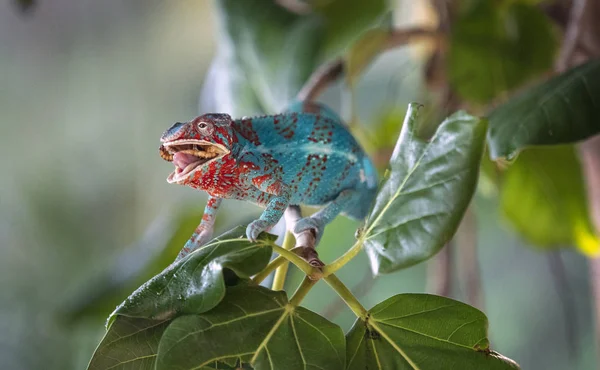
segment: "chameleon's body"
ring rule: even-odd
[[[233,120],[227,114],[204,114],[187,123],[176,123],[161,136],[161,156],[176,165],[176,171],[169,176],[168,181],[206,191],[210,196],[202,221],[182,253],[186,254],[211,238],[215,214],[223,198],[245,200],[266,208],[263,214],[246,228],[248,239],[255,240],[260,232],[268,230],[278,222],[288,207],[301,204],[317,206],[329,203],[326,207],[310,217],[301,219],[292,226],[295,235],[312,228],[318,241],[325,225],[341,212],[354,219],[361,219],[365,217],[374,197],[377,184],[376,172],[370,160],[336,114],[323,106],[297,104],[283,114]],[[307,113],[308,108],[316,113]]]

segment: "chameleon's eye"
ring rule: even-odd
[[[198,128],[202,129],[206,129],[208,126],[209,125],[205,122],[202,122],[198,123]]]

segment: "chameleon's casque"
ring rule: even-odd
[[[215,214],[222,198],[229,198],[249,201],[266,208],[260,218],[249,225],[247,231],[248,237],[254,241],[259,233],[269,229],[276,224],[290,205],[328,205],[310,217],[300,219],[292,230],[295,234],[311,228],[319,240],[325,226],[340,212],[355,219],[361,219],[365,217],[375,195],[377,184],[376,172],[370,160],[337,115],[326,107],[314,104],[296,104],[283,114],[238,119],[234,121],[228,114],[205,114],[185,123],[176,123],[161,136],[160,156],[175,165],[175,171],[168,176],[168,181],[206,191],[210,196],[202,222],[186,247],[186,253],[205,242],[211,237]]]

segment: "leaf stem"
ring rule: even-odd
[[[367,319],[368,312],[357,299],[347,287],[338,279],[336,275],[331,274],[331,275],[324,277],[324,279],[329,286],[335,290],[342,300],[346,303],[356,316],[363,320]]]
[[[316,284],[317,280],[312,280],[306,275],[301,284],[291,298],[289,304],[294,307],[298,306],[313,286]]]
[[[330,264],[326,265],[323,269],[323,276],[326,277],[334,273],[345,265],[358,255],[358,253],[362,250],[363,244],[363,239],[361,238],[347,251],[341,256]]]
[[[275,291],[284,289],[285,281],[287,273],[289,266],[289,262],[285,261],[277,269],[273,280],[272,289]],[[288,231],[285,235],[284,240],[282,244],[282,248],[287,251],[291,250],[294,246],[295,240],[292,234]]]
[[[278,267],[288,261],[282,256],[278,256],[270,262],[262,271],[255,275],[252,279],[256,284],[259,284],[265,279]]]
[[[307,275],[316,279],[320,278],[322,274],[318,269],[314,268],[310,265],[298,255],[277,245],[272,243],[271,247],[272,247],[274,251],[298,267],[302,271]]]

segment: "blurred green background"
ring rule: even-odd
[[[216,45],[214,4],[209,1],[89,1],[59,0],[42,2],[25,14],[9,0],[0,4],[0,196],[0,369],[83,369],[104,332],[104,321],[116,304],[151,275],[168,265],[176,248],[181,246],[199,219],[206,196],[189,188],[168,185],[165,180],[172,167],[158,156],[158,137],[172,123],[198,115],[199,97]],[[473,204],[483,293],[482,308],[489,318],[492,348],[519,362],[523,369],[597,369],[586,258],[572,251],[542,253],[524,245],[499,216],[497,195],[492,191],[479,191]],[[384,54],[360,80],[357,111],[363,123],[381,119],[382,108],[403,110],[409,101],[422,99],[421,66],[414,54],[405,49]],[[370,281],[368,260],[363,253],[339,273],[340,279],[356,289],[366,308],[396,293],[428,291],[427,277],[435,274],[436,260]],[[325,262],[331,261],[352,245],[357,224],[339,217],[325,232],[320,253]],[[306,298],[306,307],[325,314],[346,329],[353,323],[352,313],[343,306],[336,306],[337,299],[322,282]],[[219,215],[219,230],[225,230],[260,212],[258,207],[228,200]],[[455,275],[451,296],[465,301],[466,284]],[[341,105],[338,85],[324,97],[337,110]],[[407,21],[419,16],[404,2],[397,7]],[[302,279],[297,270],[293,270],[290,289]],[[461,261],[454,259],[454,274],[461,269]],[[402,120],[397,118],[397,133]]]

